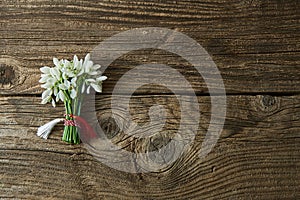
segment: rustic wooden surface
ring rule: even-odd
[[[83,1],[52,1],[40,0],[13,1],[3,0],[0,9],[0,166],[0,199],[300,199],[300,45],[300,7],[298,1],[268,0],[244,0],[240,1],[208,0],[204,2],[188,0],[184,1],[129,1],[125,0]],[[52,57],[71,58],[73,54],[83,56],[105,39],[117,33],[134,28],[156,26],[170,28],[186,34],[201,44],[213,58],[222,75],[227,93],[227,114],[224,128],[217,144],[209,155],[203,160],[199,159],[196,153],[199,149],[210,120],[210,98],[204,81],[196,74],[196,70],[180,57],[161,50],[142,50],[129,53],[121,57],[108,68],[104,74],[110,77],[103,85],[104,94],[98,96],[96,106],[100,123],[114,142],[118,144],[118,128],[110,116],[110,106],[111,92],[118,79],[127,71],[140,64],[151,62],[162,63],[173,67],[183,74],[193,87],[197,95],[201,114],[201,121],[193,147],[172,165],[158,173],[131,174],[112,169],[99,162],[81,145],[67,145],[60,140],[62,126],[55,128],[54,134],[47,140],[42,140],[35,135],[37,127],[50,120],[62,116],[63,108],[60,104],[55,110],[49,105],[43,106],[39,104],[41,89],[38,83],[40,66],[51,65]],[[151,105],[158,103],[165,106],[167,113],[166,125],[160,135],[172,135],[178,128],[180,117],[180,109],[175,97],[165,88],[151,85],[140,88],[132,98],[130,112],[134,120],[139,123],[149,122],[148,110]],[[130,144],[131,150],[144,144],[129,138],[121,144],[125,148]],[[189,101],[190,96],[184,96],[185,100]],[[134,85],[138,83],[127,82]]]

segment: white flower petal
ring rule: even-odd
[[[54,69],[56,68],[51,68],[50,71],[51,76],[54,77],[55,77],[56,70]]]
[[[92,86],[88,86],[87,89],[87,94],[90,94],[90,87]]]
[[[107,77],[105,76],[101,76],[97,78],[96,77],[96,81],[103,81],[107,79]]]
[[[49,99],[42,99],[41,104],[45,104],[49,102]]]
[[[75,54],[73,58],[73,63],[76,64],[77,64],[78,60],[78,58]]]
[[[75,77],[71,79],[71,85],[75,87],[77,86],[76,81],[77,83],[77,77]]]
[[[60,99],[59,92],[56,96],[55,102],[56,101],[57,103]]]
[[[48,75],[44,76],[41,76],[41,79],[39,81],[40,83],[44,83],[50,78],[52,77]]]
[[[47,81],[47,83],[51,84],[51,86],[54,86],[56,84],[57,80],[56,78],[50,77]]]
[[[54,62],[55,66],[60,67],[60,63],[58,59],[57,58],[53,58],[53,64]]]
[[[77,75],[78,76],[82,75],[84,72],[84,68],[82,67]]]
[[[96,71],[92,71],[88,72],[88,74],[94,76],[92,75],[97,75],[99,73]]]
[[[54,87],[53,90],[54,95],[57,96],[58,92],[58,88],[56,87]]]
[[[41,77],[51,77],[50,72],[50,71],[49,69],[49,74],[41,74]]]
[[[61,89],[59,92],[59,96],[60,100],[64,102],[66,98],[63,92],[62,91]]]
[[[59,84],[59,88],[62,90],[67,90],[69,88],[64,84]]]
[[[90,60],[90,54],[89,53],[85,56],[84,63],[84,64]]]
[[[96,80],[94,79],[89,78],[89,79],[84,80],[86,81],[86,83],[96,82]]]
[[[75,77],[75,75],[74,71],[73,71],[69,69],[70,70],[66,70],[66,75],[69,77]]]
[[[74,68],[77,72],[77,73],[81,70],[82,66],[82,60],[79,61],[77,56],[75,55],[73,59]]]
[[[77,93],[75,89],[72,89],[71,92],[70,97],[73,99],[75,99],[77,95]]]
[[[98,64],[95,65],[91,68],[95,71],[101,68],[102,67]]]
[[[56,79],[59,80],[61,75],[61,73],[59,69],[58,68],[54,68],[54,74]]]
[[[81,93],[84,93],[85,89],[85,83],[83,83],[82,86]]]
[[[52,93],[52,90],[50,89],[45,90],[42,94],[42,99],[48,99],[50,95],[51,97]]]
[[[84,66],[85,72],[85,73],[89,73],[91,70],[92,65],[93,67],[93,62],[92,61],[88,61],[84,64],[83,68]]]
[[[47,89],[51,88],[52,86],[53,85],[49,82],[44,83],[46,84],[41,85],[42,88]]]
[[[53,98],[52,101],[52,106],[55,107],[56,107],[56,104]]]
[[[62,74],[62,78],[65,80],[69,78],[68,77],[66,73],[67,72],[63,72]]]
[[[70,88],[71,84],[67,79],[66,81],[65,79],[64,84],[68,90]]]
[[[50,67],[45,66],[41,68],[40,67],[40,71],[45,74],[49,74],[50,72]]]
[[[93,87],[96,92],[100,92],[101,94],[102,90],[101,86],[97,85],[98,84],[91,83],[92,88]]]
[[[67,69],[71,68],[72,67],[70,61],[65,59],[63,62],[64,66],[63,67]]]

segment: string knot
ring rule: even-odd
[[[64,125],[67,126],[77,126],[76,122],[73,120],[64,119]]]

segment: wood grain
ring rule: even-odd
[[[74,53],[82,57],[93,49],[102,41],[117,33],[135,28],[154,26],[169,28],[183,33],[194,39],[205,48],[215,62],[221,73],[228,93],[277,93],[281,92],[290,93],[299,93],[300,75],[299,50],[300,28],[299,1],[263,1],[259,0],[229,1],[220,0],[200,2],[196,1],[121,1],[117,0],[93,1],[32,1],[10,1],[4,0],[0,9],[0,43],[0,64],[9,66],[13,63],[19,63],[14,68],[15,74],[10,82],[0,82],[0,94],[37,94],[42,92],[38,84],[39,74],[38,68],[45,65],[51,65],[52,57],[66,58],[71,59]],[[110,77],[104,84],[104,93],[110,93],[118,80],[122,75],[136,65],[151,62],[167,64],[173,67],[183,74],[191,84],[197,94],[208,93],[205,83],[192,66],[180,57],[164,51],[146,50],[141,50],[126,54],[114,62],[104,73]],[[165,88],[145,86],[136,92],[141,94],[158,93],[169,93]],[[126,84],[130,87],[137,84],[129,80]],[[126,41],[114,41],[123,46]],[[183,90],[187,88],[177,87]]]
[[[40,99],[36,97],[0,97],[1,110],[0,117],[0,172],[0,198],[49,199],[205,199],[264,199],[268,198],[297,199],[299,195],[300,131],[300,96],[285,96],[281,97],[264,95],[250,96],[228,96],[228,110],[225,125],[218,143],[210,154],[203,161],[197,156],[210,119],[210,97],[198,97],[199,107],[201,111],[201,121],[192,147],[186,152],[173,164],[159,172],[153,173],[132,174],[118,171],[108,167],[95,159],[82,145],[67,145],[60,140],[62,129],[61,125],[56,128],[53,135],[47,140],[42,140],[35,135],[36,128],[51,119],[62,115],[64,107],[53,108],[39,104]],[[131,117],[138,123],[147,123],[149,119],[148,111],[151,106],[157,104],[163,105],[167,114],[166,123],[161,132],[154,134],[169,138],[177,130],[180,119],[180,110],[178,106],[178,100],[173,95],[153,96],[131,96],[130,107]],[[134,150],[141,146],[149,146],[149,140],[135,140],[132,136],[120,143],[122,135],[111,116],[110,95],[97,96],[96,106],[98,118],[102,127],[111,138],[114,143],[130,150]],[[164,146],[163,140],[156,140],[156,147]],[[185,101],[189,102],[191,97],[184,96]],[[155,131],[155,126],[149,128]]]
[[[210,0],[202,1],[188,0],[178,1],[165,0],[136,1],[122,0],[81,0],[77,1],[65,0],[2,0],[0,8],[0,199],[141,199],[300,199],[300,73],[300,28],[299,1],[287,0]],[[134,174],[122,172],[109,167],[95,159],[83,145],[67,145],[61,141],[62,124],[55,128],[54,133],[48,140],[42,140],[35,135],[38,126],[63,115],[63,106],[59,105],[56,109],[39,104],[42,90],[38,82],[40,74],[39,67],[52,64],[52,57],[71,59],[74,53],[81,57],[94,49],[100,42],[120,32],[143,27],[165,27],[185,34],[203,46],[214,61],[222,76],[227,94],[227,114],[223,130],[217,144],[207,157],[200,159],[198,155],[211,118],[211,108],[207,85],[192,65],[179,56],[166,51],[154,49],[143,49],[127,53],[115,60],[104,73],[110,78],[103,85],[104,95],[97,96],[96,106],[98,119],[107,136],[113,143],[130,152],[145,152],[154,151],[166,145],[175,135],[180,125],[182,107],[170,89],[157,85],[145,85],[137,89],[131,98],[129,111],[134,122],[142,126],[148,126],[144,133],[155,133],[150,137],[142,139],[135,135],[127,136],[120,128],[117,121],[112,118],[111,107],[111,94],[115,85],[124,74],[138,65],[150,63],[166,64],[181,73],[191,85],[197,96],[200,112],[200,123],[194,140],[191,146],[177,161],[158,172]],[[166,114],[165,125],[161,119],[151,124],[151,112],[159,116],[160,112],[152,107],[158,104],[163,106]],[[122,85],[133,89],[139,82],[128,80]],[[179,84],[175,84],[176,91],[186,93],[187,89]],[[182,96],[187,105],[191,104],[191,94]],[[127,40],[117,40],[113,42],[123,47]],[[124,109],[120,108],[117,113],[123,120]],[[165,72],[158,77],[170,78]],[[185,106],[184,109],[194,111],[192,106]],[[126,92],[120,94],[120,98],[126,98]],[[99,156],[109,156],[105,152]]]

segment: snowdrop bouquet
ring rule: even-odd
[[[40,86],[46,90],[42,94],[42,105],[51,102],[54,108],[57,102],[61,101],[64,102],[65,108],[65,119],[56,119],[42,126],[38,130],[37,135],[45,139],[47,139],[53,127],[59,122],[64,121],[65,128],[64,129],[62,140],[69,143],[76,144],[80,143],[80,139],[78,133],[78,126],[74,118],[80,115],[81,104],[83,96],[82,93],[90,93],[91,87],[97,92],[102,92],[102,81],[106,80],[107,76],[102,76],[99,70],[101,66],[93,63],[90,59],[90,54],[87,54],[84,60],[80,59],[75,55],[72,61],[63,59],[59,61],[57,58],[53,58],[54,67],[49,67],[45,66],[39,69],[42,73],[41,78],[39,82],[43,84]]]

